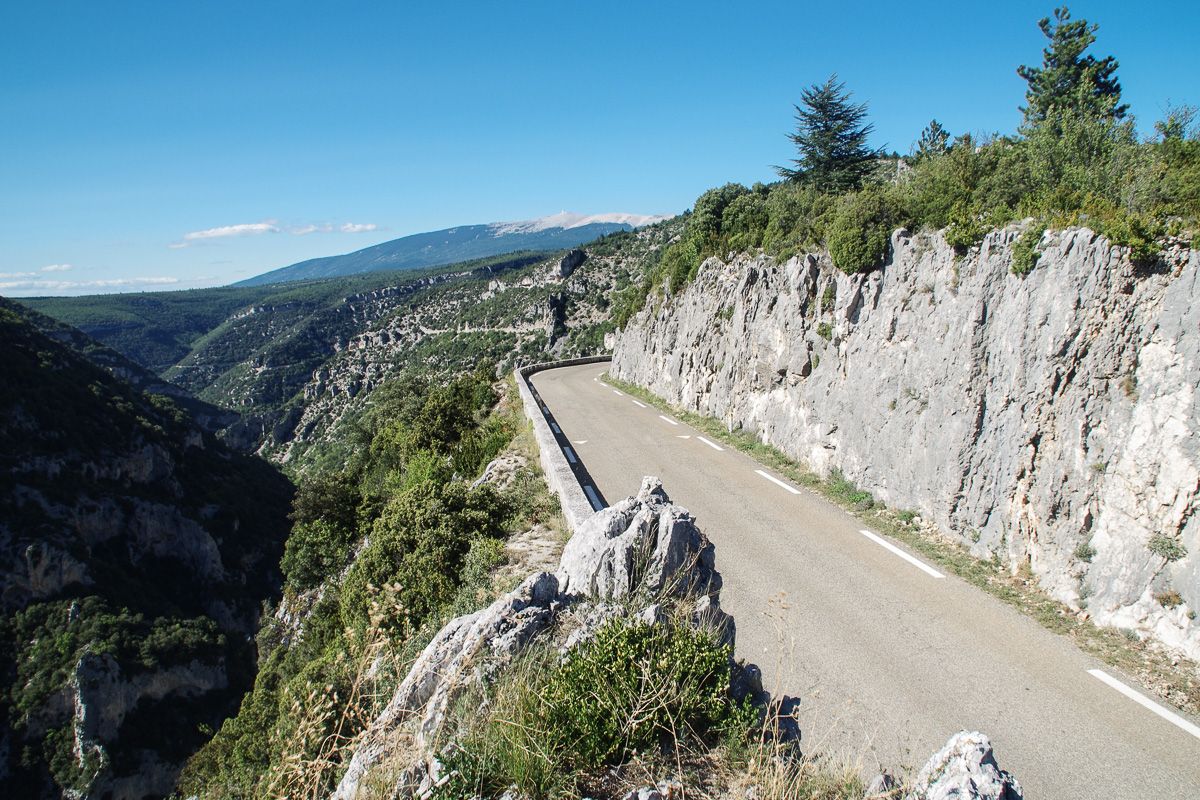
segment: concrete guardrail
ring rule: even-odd
[[[540,452],[540,463],[550,489],[558,495],[567,522],[573,532],[598,510],[585,492],[576,471],[568,461],[562,447],[566,445],[566,437],[555,433],[550,426],[550,412],[528,380],[531,375],[550,369],[585,364],[611,361],[611,356],[594,356],[522,366],[513,371],[526,415],[532,422],[534,435]]]

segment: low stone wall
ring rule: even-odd
[[[550,489],[558,495],[567,522],[573,532],[595,512],[562,449],[562,443],[550,427],[547,417],[548,411],[527,379],[535,373],[555,368],[611,361],[611,356],[594,356],[523,366],[515,370],[514,374],[526,415],[532,422],[534,435],[540,451],[540,463]]]

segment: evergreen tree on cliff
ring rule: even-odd
[[[1118,121],[1125,116],[1129,106],[1121,103],[1121,86],[1115,74],[1119,63],[1111,56],[1099,59],[1085,52],[1095,40],[1096,25],[1090,25],[1083,19],[1071,21],[1068,7],[1055,8],[1054,19],[1042,18],[1038,25],[1050,43],[1043,51],[1042,67],[1019,66],[1018,74],[1027,81],[1026,104],[1022,109],[1026,129],[1032,128],[1066,114],[1073,114],[1104,121]]]
[[[873,129],[872,125],[863,123],[868,113],[866,104],[853,104],[849,93],[834,73],[822,84],[816,84],[802,91],[802,104],[795,106],[797,129],[787,136],[797,147],[799,157],[793,160],[794,167],[776,167],[780,176],[790,181],[809,184],[823,191],[841,192],[859,187],[873,168],[880,151],[867,147],[867,140]]]

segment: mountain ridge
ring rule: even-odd
[[[613,233],[632,230],[662,220],[667,217],[619,213],[584,215],[563,211],[557,214],[530,220],[463,225],[405,236],[345,254],[308,259],[237,282],[232,286],[245,287],[319,278],[340,277],[376,271],[435,267],[481,258],[521,251],[548,252],[572,248]]]

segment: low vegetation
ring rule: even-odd
[[[508,533],[552,514],[540,491],[519,474],[505,492],[471,482],[524,425],[509,403],[499,410],[490,371],[480,371],[432,386],[410,381],[381,389],[358,426],[364,443],[344,467],[301,480],[293,507],[294,528],[282,560],[285,585],[284,603],[293,622],[269,619],[259,636],[259,672],[253,689],[204,749],[191,760],[180,782],[183,793],[200,797],[249,798],[272,796],[316,796],[331,790],[356,735],[381,709],[405,664],[450,616],[472,610],[493,594],[492,572],[505,561],[504,540]]]

